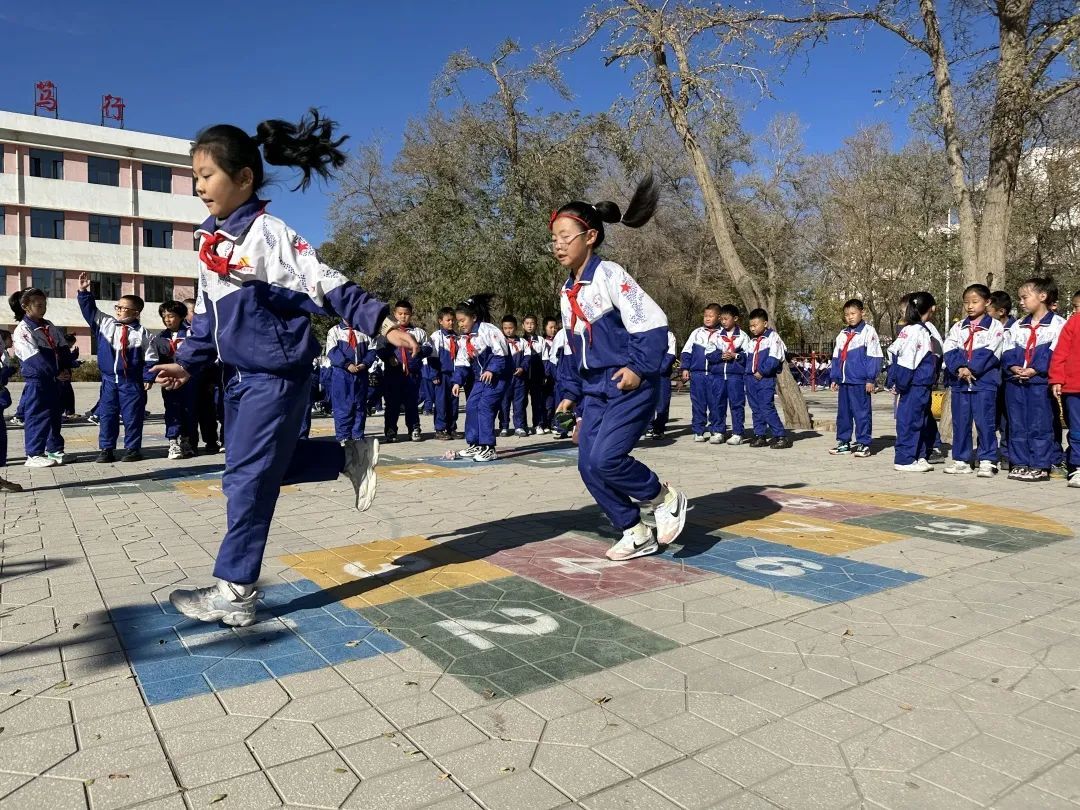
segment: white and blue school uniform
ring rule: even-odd
[[[1009,459],[1008,444],[1009,429],[1008,420],[1008,412],[1006,400],[1007,385],[1005,384],[1008,373],[1004,363],[1002,363],[1002,384],[999,388],[997,403],[997,428],[999,436],[999,452],[1003,459]],[[1017,319],[1010,315],[1004,323],[1005,341],[1003,352],[1008,348],[1011,330]]]
[[[578,426],[578,468],[584,483],[617,531],[621,532],[640,523],[640,504],[655,499],[661,491],[660,480],[652,470],[629,454],[653,418],[659,398],[660,373],[668,341],[667,315],[620,265],[593,255],[582,269],[576,282],[572,274],[566,281],[561,299],[561,310],[574,362],[560,365],[560,381],[567,399],[575,403],[581,420]],[[632,391],[619,390],[612,374],[625,366],[641,378],[640,386]]]
[[[655,433],[665,433],[669,416],[671,397],[671,375],[677,356],[678,349],[675,335],[669,329],[667,333],[667,349],[660,368],[660,383],[659,396],[655,416],[652,423],[652,428]]]
[[[1054,434],[1055,408],[1047,386],[1049,368],[1053,353],[1052,349],[1066,321],[1054,312],[1049,311],[1037,321],[1029,315],[1017,320],[1005,335],[1005,346],[1001,360],[1005,383],[1005,395],[1009,427],[1009,458],[1014,466],[1048,470],[1061,459],[1061,447]],[[1013,366],[1035,369],[1036,375],[1028,379],[1017,377],[1011,370]]]
[[[555,434],[564,438],[567,434],[562,430],[554,419],[554,413],[559,403],[566,398],[563,388],[559,381],[566,372],[559,371],[563,364],[572,363],[572,348],[570,344],[567,330],[563,327],[558,330],[547,349],[547,356],[545,362],[546,370],[552,381],[552,429]]]
[[[940,338],[927,323],[905,325],[888,349],[890,363],[887,374],[886,387],[895,390],[898,395],[896,410],[896,438],[894,450],[894,464],[909,465],[929,457],[937,436],[937,426],[931,414],[931,391],[939,373],[943,350]]]
[[[719,409],[720,388],[723,384],[721,362],[723,351],[720,338],[721,331],[719,327],[712,328],[703,326],[697,328],[691,333],[680,354],[681,371],[690,372],[690,392],[692,412],[692,430],[695,435],[701,435],[708,431],[714,433],[722,433],[722,419]]]
[[[166,438],[171,440],[189,436],[192,432],[195,422],[195,405],[196,385],[185,385],[177,389],[162,388],[162,397],[164,408],[164,419],[166,430]],[[191,327],[186,324],[175,330],[164,329],[152,337],[152,344],[159,363],[173,363],[179,348],[187,338]],[[151,383],[156,375],[150,371],[151,364],[146,366],[144,373],[144,380]]]
[[[411,326],[404,328],[416,341],[421,351],[413,358],[405,351],[395,348],[384,340],[380,341],[376,349],[384,363],[383,384],[385,433],[389,437],[397,435],[399,414],[403,413],[407,433],[420,427],[419,409],[420,393],[423,374],[423,361],[431,355],[432,350],[426,332],[420,327]]]
[[[20,402],[23,413],[26,458],[47,453],[62,453],[65,447],[60,428],[62,420],[60,394],[57,377],[61,371],[70,369],[70,353],[63,331],[47,320],[36,321],[26,315],[17,325],[12,335],[14,350],[20,362],[20,370],[24,380],[24,387]]]
[[[364,439],[367,411],[368,383],[368,371],[375,358],[375,347],[368,335],[353,328],[346,322],[333,325],[326,335],[326,355],[330,368],[330,399],[335,428],[335,438],[339,441]],[[348,370],[349,365],[362,367],[355,373]]]
[[[1005,333],[1002,324],[987,314],[973,321],[968,317],[953,325],[943,344],[945,379],[951,390],[951,408],[953,420],[953,435],[952,456],[955,461],[969,463],[972,455],[971,426],[975,425],[978,437],[977,460],[997,464],[998,450],[996,434],[996,409],[998,390],[1002,380],[1001,363]],[[956,374],[963,368],[968,368],[975,378],[972,384],[962,380]]]
[[[741,437],[745,424],[745,405],[746,395],[744,378],[749,336],[736,325],[731,330],[721,329],[720,336],[722,352],[734,354],[733,360],[720,359],[721,381],[718,388],[717,407],[720,417],[720,432],[727,433],[727,412],[730,407],[732,433]]]
[[[527,369],[525,382],[528,401],[528,407],[531,412],[533,428],[550,428],[546,398],[546,377],[544,355],[546,346],[544,337],[536,334],[523,334],[520,339],[527,345]]]
[[[459,398],[453,394],[454,369],[458,348],[458,337],[455,332],[446,330],[440,327],[430,337],[432,353],[428,360],[428,367],[433,375],[434,401],[434,430],[452,433],[456,433],[459,413]]]
[[[783,438],[787,433],[774,403],[778,376],[782,371],[787,352],[786,346],[776,331],[770,327],[765,329],[761,335],[749,339],[744,365],[746,393],[750,405],[754,436],[765,438],[771,433],[773,438]],[[754,374],[761,374],[761,379],[756,378]]]
[[[227,530],[216,560],[214,576],[236,584],[254,584],[258,578],[267,536],[281,486],[297,448],[301,423],[308,408],[312,362],[321,349],[311,330],[309,314],[337,314],[366,335],[378,334],[388,311],[387,305],[369,295],[338,272],[321,263],[312,246],[279,219],[265,213],[266,202],[253,197],[222,222],[210,217],[196,232],[201,238],[199,287],[193,328],[178,351],[177,362],[190,372],[200,371],[219,357],[223,367],[224,421],[228,431],[223,489],[227,499]],[[299,476],[301,464],[309,470],[324,460],[337,469],[325,471],[335,477],[344,466],[344,453],[336,442],[305,441],[293,471]]]
[[[6,466],[8,444],[7,440],[6,419],[3,412],[12,405],[12,398],[7,388],[8,383],[17,370],[14,360],[6,349],[0,346],[0,467]]]
[[[866,383],[875,384],[882,367],[883,357],[878,332],[863,320],[852,327],[847,327],[840,331],[835,342],[830,371],[831,379],[838,387],[837,442],[849,443],[854,432],[856,444],[869,445],[872,438],[872,399],[865,389]]]
[[[459,336],[455,366],[454,383],[467,391],[465,427],[465,439],[469,446],[496,446],[495,418],[501,405],[511,367],[507,340],[500,330],[491,323],[477,321],[470,332]],[[484,372],[490,372],[493,376],[489,383],[479,379]]]
[[[59,386],[61,402],[61,410],[63,416],[75,416],[75,396],[72,381],[60,381]],[[80,351],[78,346],[69,346],[71,362],[71,370],[78,368],[82,364],[79,358]]]
[[[551,430],[555,430],[556,426],[554,414],[558,401],[556,397],[556,376],[555,365],[552,358],[556,336],[548,337],[544,335],[541,339],[541,360],[543,379],[543,410],[544,418],[541,425]]]
[[[527,341],[517,337],[509,337],[507,341],[509,352],[509,369],[506,386],[500,406],[499,419],[499,429],[507,429],[510,424],[512,406],[513,412],[513,427],[517,430],[528,431],[526,408],[527,386],[527,376],[531,360],[531,350]],[[520,370],[522,374],[515,374]]]
[[[79,291],[78,302],[84,318],[90,327],[97,330],[98,364],[102,376],[97,414],[99,421],[99,450],[112,450],[116,448],[121,421],[124,426],[124,449],[130,451],[140,450],[147,398],[144,382],[153,381],[147,369],[158,361],[153,334],[138,321],[124,323],[100,311],[91,291]]]
[[[433,412],[434,408],[434,390],[433,379],[434,373],[430,363],[430,357],[426,357],[421,360],[421,382],[418,397],[418,409],[421,414],[429,414]]]

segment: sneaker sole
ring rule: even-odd
[[[638,550],[635,550],[624,556],[617,554],[613,556],[613,548],[605,552],[605,557],[612,561],[618,562],[625,561],[657,553],[660,551],[660,546],[656,541]]]
[[[170,597],[170,602],[174,608],[186,617],[209,623],[219,621],[227,625],[237,627],[245,627],[254,624],[257,617],[252,613],[218,610],[211,610],[201,611],[179,606]]]
[[[688,500],[682,492],[677,492],[679,510],[678,511],[678,522],[676,527],[662,535],[658,534],[656,539],[658,544],[666,545],[672,543],[681,533],[685,526],[688,507]]]

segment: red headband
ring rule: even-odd
[[[597,228],[581,218],[571,213],[565,212],[560,213],[558,210],[553,210],[549,220],[549,231],[553,230],[553,225],[557,218],[562,217],[570,218],[580,223],[588,230],[599,230]]]

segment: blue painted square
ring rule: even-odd
[[[810,551],[752,538],[737,538],[682,546],[669,546],[661,555],[690,566],[733,577],[743,581],[824,603],[843,601],[922,579],[921,575],[867,563],[829,556]]]
[[[322,590],[313,582],[303,580],[264,588],[257,624],[242,629],[198,622],[179,615],[168,605],[125,606],[111,611],[114,626],[127,653],[148,703],[152,705],[327,667],[404,649],[402,642],[378,630],[358,613],[336,602],[321,606],[314,600],[304,598]]]

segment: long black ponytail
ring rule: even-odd
[[[908,325],[913,325],[921,323],[925,314],[936,305],[936,301],[933,295],[927,291],[921,291],[910,294],[907,298],[904,315],[904,323]]]
[[[275,119],[266,120],[258,124],[254,138],[236,126],[225,124],[212,126],[199,133],[191,149],[191,154],[202,151],[207,152],[218,166],[232,177],[246,167],[253,173],[253,190],[258,191],[266,182],[263,161],[272,165],[295,167],[301,170],[303,177],[294,190],[305,190],[310,184],[314,174],[326,180],[346,163],[347,155],[340,148],[348,136],[335,137],[336,121],[321,116],[314,107],[296,123]]]
[[[594,246],[599,247],[605,239],[604,223],[615,224],[620,223],[629,227],[636,228],[643,226],[652,218],[657,207],[660,188],[651,172],[638,184],[624,215],[616,203],[609,201],[590,203],[579,201],[572,201],[553,212],[549,222],[549,230],[560,216],[568,216],[578,221],[587,228],[599,232]]]
[[[490,311],[491,302],[495,296],[489,293],[482,293],[480,294],[475,294],[457,304],[454,310],[458,313],[464,314],[474,318],[479,322],[492,322]]]

